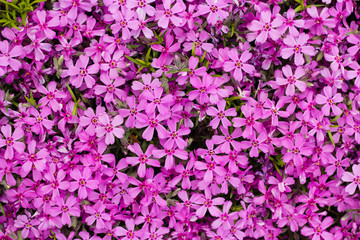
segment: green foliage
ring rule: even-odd
[[[34,5],[38,3],[46,1],[47,0],[36,0],[32,1],[28,0],[11,0],[11,3],[6,0],[0,0],[0,25],[3,27],[8,27],[13,28],[11,27],[19,28],[19,26],[22,26],[26,25],[26,20],[28,13],[32,12],[34,9]]]

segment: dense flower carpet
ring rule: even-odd
[[[160,239],[201,240],[263,239],[268,240],[360,240],[360,63],[359,1],[345,0],[262,0],[47,0],[0,0],[0,6],[0,153],[0,239],[107,240],[156,240]]]

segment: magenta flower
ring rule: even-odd
[[[156,115],[155,117],[155,113],[154,113],[149,116],[148,117],[148,121],[139,123],[138,127],[141,128],[147,126],[147,127],[143,133],[142,136],[145,140],[150,141],[152,138],[154,134],[154,130],[156,129],[159,138],[161,139],[165,139],[167,136],[168,131],[164,128],[165,127],[159,123],[168,117],[164,115]]]
[[[98,73],[99,69],[99,64],[95,64],[88,66],[89,62],[89,57],[88,57],[84,55],[80,55],[80,56],[75,65],[74,67],[72,60],[68,62],[65,64],[69,64],[68,69],[69,70],[64,71],[63,76],[70,76],[70,83],[76,87],[76,88],[80,88],[85,80],[86,87],[88,88],[92,88],[95,84],[96,80],[90,75]]]
[[[249,74],[253,74],[255,70],[254,66],[251,65],[246,63],[252,56],[252,54],[247,50],[243,52],[239,59],[238,53],[235,49],[231,49],[228,54],[231,60],[226,61],[223,66],[225,72],[232,72],[234,78],[240,82],[243,80],[243,75],[242,71],[244,71]]]
[[[100,79],[107,85],[109,85],[102,80],[102,79],[107,77],[109,78],[110,77],[109,81],[105,80],[107,82],[114,80],[113,81],[117,80],[117,79],[121,80],[121,84],[119,85],[123,85],[124,82],[122,78],[119,78],[119,70],[121,70],[125,68],[126,67],[126,63],[124,61],[124,54],[122,50],[118,50],[111,54],[108,52],[102,53],[104,61],[100,64],[100,69],[104,71],[101,72]]]
[[[222,21],[227,18],[229,14],[228,12],[224,10],[227,6],[228,4],[223,0],[216,1],[212,0],[206,0],[206,4],[204,4],[198,5],[198,10],[195,15],[196,16],[204,15],[205,14],[209,13],[207,17],[207,22],[212,25],[214,26],[218,21]]]
[[[106,113],[99,115],[99,121],[100,125],[97,126],[95,130],[97,137],[103,137],[105,134],[105,142],[107,145],[114,144],[115,140],[114,135],[118,138],[122,138],[125,132],[123,128],[120,126],[123,122],[123,118],[119,115],[116,115],[110,123],[110,121],[109,117]]]
[[[184,48],[182,49],[186,51],[191,51],[193,47],[194,43],[195,45],[195,55],[200,56],[204,53],[202,52],[205,51],[208,53],[212,52],[214,45],[210,43],[208,43],[204,42],[210,38],[210,36],[206,31],[202,31],[200,34],[199,32],[195,33],[192,29],[191,31],[187,33],[187,39],[189,42],[183,44]]]
[[[144,99],[148,100],[151,103],[148,103],[146,109],[145,107],[145,112],[149,115],[155,113],[156,108],[161,115],[165,115],[169,113],[169,109],[168,105],[172,102],[173,102],[173,95],[169,94],[163,97],[163,88],[156,88],[152,91],[154,92],[146,91],[142,95]]]
[[[12,159],[14,156],[14,150],[19,153],[23,153],[25,149],[25,144],[22,142],[16,141],[20,139],[24,136],[24,131],[19,127],[15,128],[14,132],[12,134],[11,131],[11,127],[8,123],[7,125],[1,127],[1,131],[6,139],[0,139],[0,148],[4,146],[6,146],[6,148],[4,156],[5,159]]]
[[[352,167],[353,173],[347,172],[344,173],[341,179],[341,180],[345,182],[349,182],[350,184],[347,185],[345,189],[345,191],[349,193],[351,195],[355,193],[357,186],[360,190],[360,165],[353,165]]]
[[[168,55],[171,53],[177,52],[180,48],[181,44],[177,42],[174,43],[174,37],[172,34],[169,34],[165,35],[165,46],[158,44],[151,45],[151,48],[156,51],[161,52],[161,55],[159,59],[165,59],[170,56]]]
[[[295,55],[294,59],[296,64],[294,65],[299,66],[304,64],[304,61],[303,54],[306,54],[310,56],[314,56],[315,54],[315,48],[312,46],[305,46],[310,36],[304,33],[301,33],[296,40],[292,35],[289,34],[283,41],[289,47],[285,47],[281,50],[281,54],[282,58],[287,59],[293,55]]]
[[[254,137],[255,133],[252,138],[250,138],[250,141],[244,141],[240,142],[240,147],[243,149],[247,149],[251,147],[249,154],[250,157],[258,157],[259,155],[259,150],[260,150],[266,153],[269,149],[267,144],[265,143],[264,143],[267,139],[267,135],[265,132],[261,132],[257,138],[255,136]]]
[[[170,149],[174,147],[178,147],[180,149],[184,149],[187,145],[187,141],[186,141],[181,137],[190,133],[190,129],[189,128],[181,127],[181,128],[177,130],[177,125],[175,121],[170,121],[168,124],[169,129],[170,131],[167,136],[168,140],[165,142],[164,147]]]
[[[28,153],[25,157],[25,161],[22,166],[21,171],[21,175],[23,178],[26,177],[31,170],[36,170],[40,172],[44,171],[46,167],[46,162],[47,158],[49,155],[47,151],[47,149],[42,149],[35,153],[36,147],[36,142],[37,141],[33,140],[28,144]]]
[[[84,111],[84,115],[80,117],[79,126],[83,127],[87,127],[85,129],[86,133],[87,133],[91,136],[95,135],[96,131],[95,132],[96,127],[98,127],[100,123],[99,120],[99,116],[103,114],[105,114],[105,108],[99,105],[96,108],[96,114],[95,114],[93,109],[92,108],[88,108],[88,109]]]
[[[5,67],[10,66],[12,70],[16,71],[20,71],[19,70],[22,64],[17,58],[18,57],[23,54],[23,50],[22,46],[17,45],[13,46],[10,50],[9,42],[6,40],[2,41],[0,41],[0,53],[1,51],[0,58],[0,66]]]
[[[139,237],[143,236],[141,235],[143,234],[139,232],[141,231],[136,231],[134,230],[135,226],[134,220],[132,219],[127,219],[126,218],[125,223],[127,230],[121,227],[118,228],[120,228],[117,232],[118,236],[124,236],[120,239],[127,240],[139,240]]]
[[[257,37],[256,38],[256,42],[261,43],[265,43],[265,42],[269,36],[275,41],[279,39],[281,35],[279,31],[276,28],[282,25],[283,21],[278,15],[273,18],[272,18],[270,10],[266,10],[261,12],[260,17],[260,21],[257,20],[253,20],[248,27],[249,30],[254,32],[258,32],[259,33]]]
[[[191,91],[188,95],[189,100],[193,101],[191,100],[197,99],[200,104],[208,103],[210,100],[209,94],[215,94],[217,91],[216,87],[213,83],[213,78],[209,75],[205,75],[202,80],[202,81],[198,78],[190,79],[190,82],[192,85],[196,90]]]
[[[69,196],[65,202],[63,198],[61,197],[56,198],[56,202],[57,206],[51,208],[50,211],[52,216],[55,217],[59,215],[61,215],[61,222],[63,225],[67,224],[70,228],[71,222],[70,215],[80,217],[81,212],[79,207],[78,206],[77,202],[77,198],[73,197],[74,196]]]
[[[209,211],[212,216],[217,216],[221,215],[221,211],[215,206],[219,205],[221,205],[223,204],[225,200],[222,197],[212,198],[211,194],[206,188],[205,192],[205,196],[204,194],[200,199],[194,201],[194,203],[200,205],[200,208],[197,209],[196,214],[199,218],[203,218],[207,211]]]
[[[44,174],[44,178],[48,181],[47,185],[45,185],[40,188],[40,192],[43,194],[47,194],[52,193],[52,197],[59,197],[60,193],[60,190],[67,190],[69,187],[69,182],[64,180],[66,176],[65,172],[63,170],[59,170],[56,175],[57,176],[54,175],[55,171],[55,168],[50,168],[50,171]]]
[[[189,64],[188,69],[189,67],[190,71],[184,72],[180,72],[180,75],[176,81],[177,81],[179,85],[182,85],[188,82],[187,81],[190,77],[190,80],[196,78],[198,82],[199,80],[200,82],[200,77],[205,75],[206,73],[206,69],[205,67],[201,67],[197,69],[196,68],[199,62],[199,59],[196,57],[191,56],[189,60]]]
[[[174,156],[183,160],[187,160],[188,156],[188,153],[183,149],[178,149],[177,147],[173,147],[167,148],[165,145],[164,149],[154,149],[152,153],[154,157],[159,159],[165,156],[166,156],[164,168],[168,170],[174,168],[175,166],[175,161]]]
[[[104,102],[107,103],[116,103],[116,97],[119,99],[123,99],[126,95],[126,93],[122,90],[118,88],[120,86],[124,84],[124,79],[118,77],[113,80],[110,80],[109,76],[106,74],[102,74],[100,78],[101,82],[105,83],[103,84],[105,85],[95,85],[94,89],[94,93],[97,95],[101,95],[105,93]]]
[[[287,85],[286,88],[286,95],[289,96],[294,96],[295,92],[295,86],[302,92],[306,91],[307,84],[299,79],[305,75],[305,70],[301,67],[297,67],[294,74],[293,73],[291,66],[287,65],[282,68],[282,72],[284,73],[285,77],[285,79],[281,73],[276,76],[276,83],[280,85]]]
[[[37,61],[41,61],[45,59],[46,57],[43,51],[50,52],[52,48],[52,45],[49,43],[44,43],[43,41],[47,38],[45,35],[41,36],[42,37],[36,35],[30,34],[28,32],[28,37],[30,38],[31,42],[31,44],[30,44],[25,47],[24,46],[25,53],[29,55],[32,53],[34,54],[36,62]]]
[[[127,7],[131,9],[136,7],[136,11],[139,17],[143,19],[145,19],[146,15],[153,16],[155,15],[156,10],[153,6],[149,5],[156,0],[129,0],[127,4]]]
[[[289,35],[294,36],[294,37],[299,35],[299,32],[297,28],[302,28],[304,25],[305,21],[302,19],[294,19],[295,15],[295,10],[290,8],[286,13],[286,18],[282,17],[284,23],[277,29],[282,33],[280,34],[284,34],[288,28],[289,32]]]
[[[304,159],[302,155],[306,156],[310,156],[312,153],[312,148],[305,146],[306,140],[303,136],[299,135],[294,136],[295,144],[293,142],[287,141],[282,141],[282,145],[289,150],[285,153],[283,157],[283,162],[288,163],[292,159],[295,165],[295,166],[299,167],[303,165]]]
[[[145,92],[148,91],[152,92],[155,90],[153,89],[159,88],[161,87],[161,83],[158,78],[153,79],[151,75],[152,74],[142,74],[141,77],[143,83],[139,81],[133,81],[132,85],[132,89],[137,91],[141,91]]]
[[[325,60],[326,60],[329,62],[331,62],[330,66],[332,70],[332,71],[336,71],[340,69],[341,73],[344,74],[345,72],[346,61],[344,59],[347,57],[342,55],[341,55],[339,50],[338,47],[334,46],[336,47],[331,48],[331,50],[329,53],[325,53],[324,56]]]
[[[242,133],[241,129],[235,129],[230,135],[228,128],[228,127],[219,126],[222,133],[221,135],[214,135],[212,139],[215,144],[219,144],[218,149],[219,147],[222,152],[227,154],[231,152],[231,150],[230,146],[232,146],[236,151],[240,151],[241,147],[240,148],[240,144],[238,141],[234,140],[238,138],[242,135]]]
[[[111,25],[111,30],[112,30],[114,34],[119,32],[121,30],[123,40],[126,40],[131,38],[131,34],[129,29],[133,30],[137,30],[139,26],[138,20],[134,19],[134,12],[130,10],[124,10],[122,11],[115,11],[112,15],[114,18],[116,22],[114,22],[116,23]]]
[[[57,90],[57,86],[56,82],[51,82],[47,85],[47,89],[43,86],[42,85],[37,88],[39,92],[40,92],[47,95],[39,100],[39,105],[40,103],[42,107],[44,106],[48,106],[55,112],[59,111],[61,108],[62,107],[60,103],[59,104],[59,100],[66,97],[66,95],[64,92]]]
[[[255,114],[253,110],[250,106],[251,105],[243,105],[241,108],[242,113],[244,114],[245,118],[236,118],[238,117],[233,118],[234,127],[239,128],[245,125],[245,128],[243,134],[242,132],[242,137],[249,139],[253,136],[254,132],[254,128],[259,134],[263,129],[263,126],[261,122],[255,121],[257,120],[262,116],[258,114]]]
[[[312,6],[308,8],[307,9],[308,14],[312,17],[312,19],[306,20],[305,23],[304,28],[309,29],[310,29],[311,33],[318,35],[325,34],[327,33],[327,30],[324,28],[325,26],[331,29],[335,27],[336,25],[336,20],[334,19],[329,19],[330,14],[328,12],[328,8],[324,7],[321,11],[320,16],[318,12],[318,7]]]
[[[24,239],[28,237],[38,237],[40,236],[40,232],[39,231],[36,227],[41,222],[37,219],[28,220],[30,219],[25,215],[22,215],[18,216],[14,223],[14,227],[22,229],[21,231],[21,235]],[[5,239],[9,237],[5,236]]]
[[[59,26],[60,22],[58,17],[57,16],[53,17],[49,20],[46,20],[46,18],[47,12],[44,10],[40,10],[42,11],[36,11],[36,16],[38,24],[38,25],[33,28],[33,29],[42,31],[46,36],[49,39],[54,39],[56,35],[55,31],[51,30],[50,28]]]
[[[218,213],[217,211],[215,214],[215,216],[219,218],[214,221],[213,221],[211,225],[213,229],[216,229],[220,227],[221,226],[225,229],[230,229],[231,227],[231,222],[232,224],[234,220],[238,218],[238,214],[235,212],[228,213],[232,205],[232,201],[228,201],[223,204],[223,212]]]
[[[334,104],[344,101],[343,100],[343,98],[340,93],[336,93],[336,89],[329,86],[328,86],[323,89],[325,95],[318,94],[315,99],[316,103],[320,104],[324,104],[324,105],[321,110],[322,110],[322,112],[325,116],[329,116],[330,114],[330,108],[336,117],[337,116],[341,115],[342,111],[339,107]]]
[[[99,184],[98,180],[93,180],[91,177],[93,173],[90,167],[85,167],[81,173],[79,169],[77,168],[70,172],[70,176],[76,181],[70,182],[69,191],[71,192],[75,192],[73,191],[78,190],[78,195],[80,199],[84,199],[87,198],[89,189],[97,189]]]
[[[326,240],[330,240],[334,239],[334,235],[329,232],[325,230],[332,225],[333,221],[334,220],[330,217],[326,217],[322,222],[319,218],[315,218],[314,220],[310,221],[310,228],[308,227],[304,227],[301,229],[301,233],[302,235],[311,237],[312,240],[319,240],[323,239]]]
[[[126,98],[126,102],[129,108],[130,109],[119,109],[118,111],[121,117],[126,118],[124,117],[128,117],[125,123],[125,126],[131,128],[138,127],[139,123],[143,123],[147,122],[147,116],[140,112],[145,109],[147,105],[147,101],[143,100],[138,103],[137,104],[135,97],[131,96]]]
[[[146,170],[146,164],[156,167],[160,167],[160,163],[159,161],[152,158],[151,158],[154,147],[153,145],[149,145],[145,153],[142,150],[139,144],[135,143],[134,145],[128,146],[128,148],[131,152],[135,153],[138,157],[127,157],[126,160],[127,163],[132,165],[133,166],[139,164],[139,167],[137,172],[139,177],[143,178],[145,176]]]
[[[209,125],[214,129],[216,129],[219,125],[220,121],[222,125],[223,126],[226,128],[230,126],[231,126],[231,122],[229,121],[227,117],[230,116],[236,116],[236,112],[235,108],[232,108],[225,110],[226,102],[225,100],[221,100],[218,104],[218,109],[217,109],[213,107],[209,107],[206,112],[208,115],[214,117],[210,123]]]
[[[96,227],[97,229],[101,229],[105,227],[105,221],[110,221],[111,217],[110,214],[106,213],[105,212],[106,205],[104,204],[100,201],[99,201],[93,206],[87,206],[85,210],[90,216],[88,216],[85,220],[88,225],[92,225],[95,221],[96,223]]]
[[[184,5],[178,2],[177,2],[171,7],[173,0],[164,0],[163,2],[163,6],[164,10],[159,10],[155,12],[155,19],[158,20],[158,26],[165,29],[169,27],[169,24],[170,20],[172,24],[176,26],[180,26],[183,21],[181,17],[175,16],[175,14],[179,14],[185,10]]]

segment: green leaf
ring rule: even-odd
[[[142,60],[138,59],[135,59],[129,56],[127,56],[125,55],[126,58],[137,65],[139,65],[143,67],[149,67],[152,65],[149,63],[147,63]]]
[[[337,116],[336,116],[331,120],[329,121],[332,122],[336,122],[339,117],[340,119],[341,114]]]
[[[33,5],[37,3],[44,2],[47,0],[36,0],[32,2],[31,1],[31,5]]]
[[[24,96],[25,98],[31,105],[36,106],[36,102],[34,98],[33,99],[33,95],[31,91],[30,92],[30,98],[29,98],[26,96]]]
[[[23,240],[21,233],[21,232],[19,229],[17,232],[18,240]]]
[[[296,12],[294,13],[296,13],[300,12],[304,10],[304,7],[300,5],[297,7],[296,7],[294,11]]]
[[[145,59],[146,62],[148,63],[150,59],[151,47],[150,47],[147,52]]]
[[[16,10],[20,11],[20,8],[14,4],[10,2],[8,2],[5,0],[0,0],[0,3],[2,3],[6,5],[10,6]]]
[[[79,101],[76,101],[72,112],[72,115],[75,116],[77,115],[77,109]]]
[[[192,56],[195,57],[196,56],[195,53],[195,42],[193,42],[192,51]]]
[[[324,55],[324,52],[319,52],[319,53],[316,58],[317,63],[319,61],[323,58]]]
[[[335,147],[335,145],[332,134],[330,130],[327,130],[328,135],[333,146]]]
[[[77,99],[74,93],[71,88],[68,84],[66,84],[67,88],[70,93],[72,97],[74,102],[77,102]]]
[[[3,207],[1,203],[0,202],[0,207],[1,213],[5,216],[4,208]]]
[[[199,62],[200,63],[202,63],[204,60],[207,52],[206,49]]]

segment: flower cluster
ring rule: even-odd
[[[360,145],[360,65],[359,6],[352,0],[267,1],[223,0],[101,0],[57,0],[40,4],[28,16],[25,28],[0,28],[0,239],[92,239],[156,240],[161,239],[223,240],[242,239],[284,239],[343,240],[360,239],[360,162],[358,153]]]

